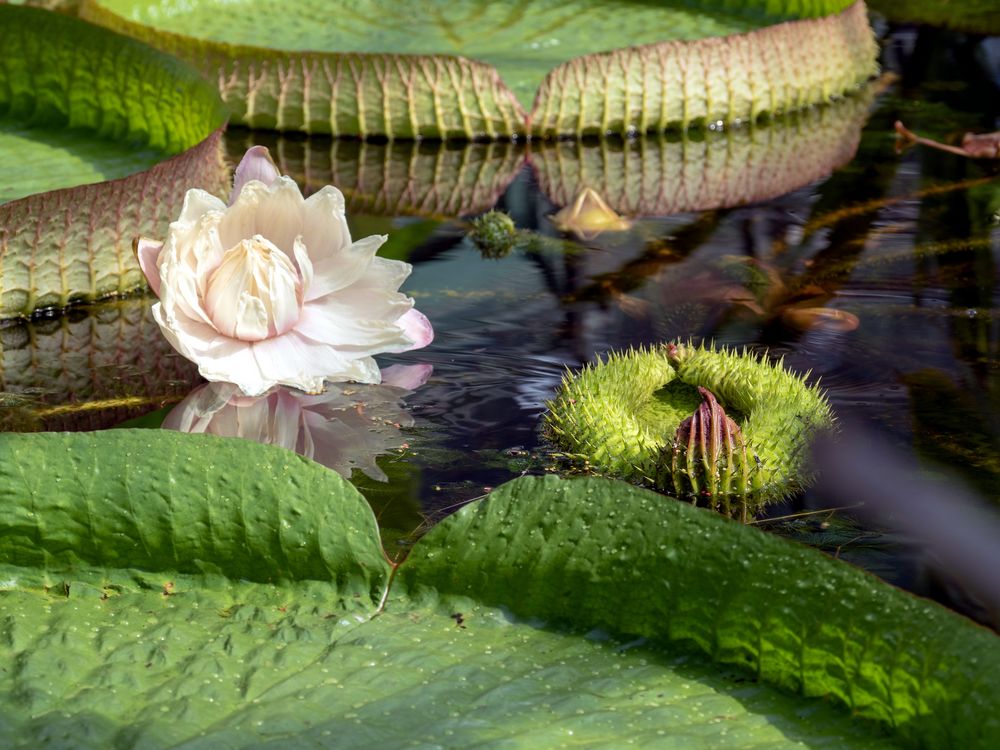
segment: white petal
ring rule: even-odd
[[[294,260],[299,273],[303,298],[307,295],[313,281],[314,273],[313,265],[303,241],[301,237],[297,237],[294,242],[293,247]]]
[[[245,341],[256,341],[285,332],[294,326],[299,317],[300,284],[297,272],[288,256],[259,234],[238,243],[225,252],[221,263],[209,276],[205,286],[203,301],[204,310],[218,330],[227,336]]]
[[[355,287],[367,289],[376,289],[386,291],[396,291],[412,272],[412,266],[405,262],[388,259],[376,256],[365,272],[355,283]]]
[[[305,298],[307,302],[351,286],[364,276],[373,262],[376,252],[387,239],[386,235],[375,235],[359,240],[336,254],[317,260],[310,247],[310,256],[313,260],[313,281]]]
[[[303,225],[302,232],[304,241],[314,262],[335,256],[352,244],[350,232],[347,224],[344,197],[340,190],[332,186],[326,186],[305,200],[303,215]]]
[[[269,187],[253,179],[245,184],[235,203],[226,210],[219,227],[222,244],[228,248],[242,240],[257,234],[262,235],[286,253],[291,260],[293,253],[293,244],[296,237],[304,234],[303,227],[304,200],[296,183],[288,177],[278,177]]]
[[[194,188],[187,191],[177,223],[194,223],[207,213],[215,211],[221,212],[226,210],[226,206],[220,199],[201,189]]]
[[[253,350],[256,345],[230,339],[221,339],[222,344],[213,348],[211,354],[195,360],[199,367],[199,373],[209,381],[227,381],[236,384],[246,396],[260,396],[279,382],[268,377],[261,371]]]
[[[271,157],[267,148],[257,145],[247,150],[236,169],[234,175],[234,182],[229,201],[230,206],[236,201],[245,184],[251,180],[256,180],[268,186],[280,176],[279,170]]]
[[[379,382],[380,377],[378,369],[371,357],[358,358],[343,354],[333,347],[312,341],[293,330],[284,335],[255,343],[253,348],[260,372],[269,380],[310,392],[319,392],[325,380],[336,381]]]

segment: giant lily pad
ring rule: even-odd
[[[850,91],[876,70],[876,48],[863,3],[843,0],[665,3],[544,0],[508,5],[471,0],[432,3],[416,11],[410,3],[363,0],[347,8],[314,0],[299,0],[292,5],[271,0],[241,3],[238,10],[226,1],[178,4],[160,0],[84,0],[80,11],[87,18],[145,40],[195,63],[216,81],[237,122],[256,127],[363,136],[467,138],[656,131],[718,121],[730,123],[804,107]]]
[[[374,518],[356,491],[332,472],[272,447],[169,433],[119,431],[99,434],[0,436],[2,447],[20,461],[0,463],[0,564],[5,582],[0,597],[3,715],[0,732],[6,744],[70,743],[75,747],[178,746],[368,747],[434,743],[455,746],[508,742],[534,746],[607,746],[622,739],[694,747],[783,747],[882,748],[896,738],[926,747],[993,748],[1000,737],[996,697],[1000,658],[996,636],[933,604],[918,600],[819,553],[648,492],[607,480],[520,479],[457,513],[420,541],[393,581],[380,549]]]
[[[158,233],[175,217],[186,189],[195,185],[221,190],[227,177],[219,151],[219,129],[225,117],[217,95],[192,68],[139,42],[71,18],[34,9],[0,5],[0,152],[4,185],[0,208],[0,318],[29,314],[38,307],[56,307],[133,290],[144,283],[131,251],[132,238],[139,233]]]

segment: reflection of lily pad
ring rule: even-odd
[[[357,493],[333,473],[271,447],[164,433],[2,436],[0,445],[40,470],[29,475],[12,462],[0,463],[0,492],[9,499],[0,515],[0,565],[6,585],[0,606],[7,628],[0,654],[14,668],[0,672],[3,712],[0,734],[9,745],[70,736],[75,747],[273,744],[277,746],[396,747],[407,743],[554,747],[568,739],[582,746],[611,746],[623,737],[651,745],[885,748],[889,734],[933,748],[996,745],[997,637],[938,607],[916,599],[821,554],[620,483],[530,478],[513,482],[457,513],[419,542],[393,582],[380,548],[374,518]]]
[[[132,299],[102,303],[84,310],[85,315],[72,315],[21,322],[0,329],[0,388],[4,392],[29,396],[27,410],[47,429],[96,429],[109,426],[166,402],[178,400],[199,380],[196,367],[175,353],[150,314],[151,299]]]
[[[232,162],[238,161],[248,147],[257,144],[267,145],[281,172],[293,177],[307,195],[328,184],[335,185],[344,192],[349,214],[355,213],[394,216],[410,214],[451,217],[484,212],[495,204],[524,163],[524,148],[510,142],[466,143],[459,144],[407,142],[380,143],[315,136],[307,139],[286,137],[276,133],[232,130],[225,134],[227,153]]]
[[[268,146],[282,173],[292,175],[309,193],[328,183],[342,188],[352,212],[393,216],[404,214],[449,217],[480,213],[492,207],[525,163],[534,169],[540,189],[556,206],[570,205],[585,187],[592,188],[616,211],[627,216],[660,215],[733,206],[772,198],[819,179],[854,157],[870,99],[868,93],[766,123],[699,135],[655,136],[548,142],[535,140],[523,145],[501,142],[478,143],[370,142],[315,136],[304,138],[257,131],[228,131],[224,139],[230,160],[238,160],[248,146],[258,143]]]
[[[135,41],[62,15],[0,4],[0,138],[0,180],[4,185],[0,199],[20,198],[0,205],[0,256],[2,260],[1,318],[27,314],[40,307],[57,307],[132,290],[144,284],[130,249],[134,234],[160,232],[176,214],[186,189],[197,184],[215,190],[224,184],[225,172],[219,153],[217,128],[223,123],[222,108],[217,95],[189,66]]]
[[[615,211],[628,215],[660,215],[738,206],[782,195],[824,177],[853,158],[858,145],[870,98],[863,95],[766,124],[707,133],[702,137],[649,137],[625,140],[561,141],[531,145],[530,157],[543,192],[557,205],[568,205],[585,186],[595,189]]]
[[[222,1],[180,5],[162,0],[84,0],[83,16],[148,41],[194,62],[218,81],[235,121],[257,127],[351,135],[498,137],[529,131],[537,135],[647,131],[719,121],[733,122],[803,107],[849,91],[874,72],[876,49],[862,1],[815,0],[801,18],[799,2],[747,2],[734,11],[727,3],[665,3],[544,0],[510,5],[471,0],[432,3],[415,13],[411,3],[362,0],[346,7],[314,0],[257,0],[234,7]]]

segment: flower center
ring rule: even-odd
[[[227,336],[246,341],[257,341],[279,335],[293,328],[298,321],[302,296],[300,275],[285,253],[261,235],[255,235],[251,238],[243,240],[226,251],[219,266],[209,275],[205,295],[205,309],[219,332]]]

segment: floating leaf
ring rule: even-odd
[[[0,436],[0,444],[25,460],[0,464],[0,540],[2,653],[0,738],[8,745],[62,741],[75,747],[140,746],[398,746],[409,742],[554,746],[564,741],[604,747],[625,736],[649,744],[701,742],[716,747],[887,748],[887,731],[926,747],[991,748],[998,738],[996,636],[935,605],[914,598],[820,553],[623,484],[601,479],[521,478],[462,510],[419,541],[375,617],[388,575],[372,515],[352,487],[332,473],[274,448],[163,432],[121,431],[88,435]]]
[[[31,178],[17,178],[3,193],[8,198],[36,190],[63,188],[46,193],[37,193],[0,205],[0,318],[29,314],[39,307],[58,307],[133,290],[145,284],[130,250],[133,237],[139,233],[158,234],[175,218],[185,191],[195,185],[217,190],[228,180],[218,147],[223,114],[218,96],[193,69],[138,42],[69,17],[29,8],[0,5],[0,114],[0,158]],[[178,154],[142,172],[132,173],[172,154]],[[80,184],[117,176],[108,183]]]
[[[236,122],[256,127],[363,136],[466,138],[501,137],[526,133],[548,136],[659,131],[721,120],[730,123],[804,107],[849,92],[875,72],[877,51],[863,3],[844,0],[679,3],[625,2],[615,5],[589,0],[535,2],[507,5],[472,0],[435,4],[415,14],[409,4],[370,0],[353,3],[349,12],[318,0],[299,0],[293,6],[270,0],[241,4],[237,13],[224,1],[179,5],[161,0],[83,0],[83,16],[141,39],[193,62],[217,81]]]

